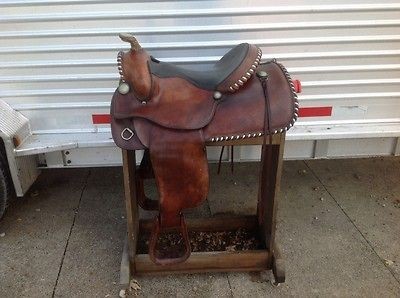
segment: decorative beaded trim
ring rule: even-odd
[[[293,126],[296,121],[298,117],[299,104],[298,102],[297,93],[296,93],[294,84],[286,68],[280,63],[278,63],[274,58],[271,62],[277,64],[284,74],[289,85],[290,85],[294,107],[294,115],[292,119],[289,124],[285,127],[278,130],[275,130],[271,133],[274,134],[281,133],[288,130]],[[265,133],[261,132],[257,132],[259,133],[248,133],[228,136],[224,136],[214,137],[210,139],[212,143],[213,142],[242,139],[256,137],[260,137]],[[264,64],[269,63],[268,61]]]
[[[215,142],[227,140],[235,140],[249,138],[255,137],[259,137],[263,135],[263,132],[260,132],[256,133],[251,133],[235,135],[227,136],[214,137],[210,139],[212,141],[210,142]]]
[[[289,83],[291,90],[292,98],[294,106],[294,112],[293,117],[289,124],[283,130],[284,130],[285,132],[286,131],[292,127],[296,121],[297,121],[298,117],[299,106],[298,99],[294,84],[287,70],[282,64],[277,62],[276,59],[273,59],[272,62],[278,65],[282,71],[284,73],[288,83]],[[280,131],[281,133],[282,131],[281,132],[282,128]],[[276,132],[277,131],[273,132],[276,133]]]
[[[121,51],[120,51],[117,56],[117,61],[118,69],[120,77],[120,81],[122,82],[126,82],[125,81],[123,74],[122,61],[122,57],[124,53]]]
[[[239,79],[232,85],[229,88],[229,90],[233,93],[240,89],[240,87],[244,85],[247,81],[254,73],[260,62],[262,56],[262,52],[260,48],[258,48],[257,51],[257,56],[255,60],[248,71]]]

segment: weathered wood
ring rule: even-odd
[[[120,285],[122,285],[126,286],[129,284],[131,276],[131,272],[129,255],[129,251],[127,237],[124,242],[124,246],[122,256],[120,268]]]
[[[242,228],[253,230],[257,228],[257,218],[255,215],[245,216],[230,216],[223,215],[206,218],[190,218],[186,219],[186,223],[190,231],[225,231],[236,230]],[[148,219],[146,220],[140,220],[140,232],[150,232],[154,220]]]
[[[126,150],[122,150],[123,164],[124,187],[125,193],[125,199],[127,222],[127,230],[128,234],[127,236],[128,248],[130,264],[130,274],[133,275],[135,266],[134,267],[134,262],[136,253],[138,237],[139,229],[139,219],[137,199],[136,186],[136,162],[135,151]]]
[[[259,194],[259,202],[257,211],[260,224],[260,230],[262,238],[265,239],[265,244],[267,249],[273,251],[276,226],[276,218],[277,202],[280,185],[284,147],[285,134],[279,134],[280,140],[277,145],[272,145],[272,157],[271,164],[268,164],[267,156],[262,156],[261,167],[268,167],[269,171],[261,171]],[[262,173],[269,172],[269,177],[265,177]]]
[[[275,278],[275,282],[278,283],[284,283],[285,281],[285,259],[284,261],[282,254],[281,256],[281,251],[278,245],[275,242],[274,246],[272,258],[272,270]]]
[[[222,252],[200,252],[192,253],[190,257],[185,262],[177,264],[162,266],[154,264],[150,259],[148,254],[144,254],[136,255],[135,259],[136,275],[153,274],[187,273],[210,272],[248,271],[261,271],[269,269],[268,264],[270,264],[270,254],[265,250],[254,250],[252,251]]]

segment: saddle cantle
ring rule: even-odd
[[[131,34],[121,34],[119,38],[131,44],[131,50],[126,53],[120,52],[117,59],[120,76],[120,84],[113,96],[111,106],[112,126],[112,135],[117,146],[129,150],[145,150],[144,161],[154,174],[159,192],[158,204],[145,198],[142,181],[137,184],[139,200],[143,208],[158,209],[159,213],[155,220],[149,246],[150,257],[156,264],[168,264],[185,261],[190,256],[190,246],[186,227],[182,211],[187,208],[194,208],[206,199],[209,187],[208,165],[205,147],[205,143],[258,137],[265,137],[288,130],[297,119],[298,106],[295,87],[286,69],[274,60],[261,64],[261,51],[257,46],[244,43],[233,48],[209,69],[202,71],[184,68],[160,61],[148,55]],[[169,228],[180,228],[184,242],[184,251],[177,257],[162,257],[157,247],[158,234]],[[141,165],[141,175],[145,175]]]

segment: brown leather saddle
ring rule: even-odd
[[[226,54],[208,70],[202,71],[184,68],[157,60],[148,54],[131,34],[120,34],[121,40],[131,43],[131,50],[125,53],[120,52],[117,59],[120,76],[120,84],[113,96],[111,105],[112,129],[113,138],[118,147],[129,150],[145,149],[145,155],[140,166],[137,192],[141,206],[146,209],[158,209],[159,213],[155,219],[149,245],[149,253],[152,260],[161,265],[185,261],[190,256],[190,244],[183,214],[183,209],[196,207],[206,199],[209,188],[209,177],[205,143],[260,137],[264,137],[263,151],[271,146],[265,146],[267,136],[288,130],[297,119],[298,105],[294,84],[285,68],[274,60],[261,64],[261,51],[257,46],[244,43],[235,47]],[[173,257],[161,256],[157,243],[160,233],[171,228],[179,228],[182,234],[184,249],[180,255]],[[159,194],[158,202],[146,198],[143,189],[143,179],[153,174],[155,178]]]

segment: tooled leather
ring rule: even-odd
[[[249,133],[262,132],[264,123],[263,118],[264,104],[262,87],[256,77],[252,77],[240,91],[233,94],[225,94],[219,102],[212,100],[212,109],[196,109],[195,104],[188,109],[180,107],[173,109],[174,115],[172,123],[163,118],[170,116],[166,111],[161,109],[152,113],[153,106],[151,100],[146,105],[142,105],[132,94],[122,95],[117,92],[114,94],[113,101],[118,108],[111,111],[113,118],[120,119],[136,118],[133,122],[134,128],[141,142],[137,142],[136,137],[131,142],[136,142],[135,146],[129,146],[133,149],[142,149],[143,145],[148,147],[148,128],[151,124],[146,119],[163,126],[172,128],[197,129],[208,123],[203,129],[205,140],[220,136],[244,134]],[[268,83],[269,87],[269,97],[272,115],[276,115],[272,120],[271,127],[271,131],[278,130],[287,126],[293,120],[294,108],[294,104],[291,95],[291,90],[282,71],[274,61],[258,66],[258,70],[265,70],[269,75]],[[126,148],[128,146],[126,141],[122,140],[119,134],[125,126],[120,125],[118,129],[112,129],[114,138],[118,146]],[[136,107],[144,108],[149,108],[150,113],[142,113],[135,111]],[[186,110],[186,116],[194,115],[188,121],[186,117],[179,118],[184,114]],[[190,98],[186,98],[185,104],[191,105]],[[175,120],[177,116],[180,120]]]
[[[217,106],[213,119],[204,129],[204,135],[206,140],[220,136],[237,135],[251,133],[262,132],[264,125],[264,113],[265,103],[262,86],[256,76],[253,76],[242,89],[235,93],[231,94],[225,94]],[[289,125],[293,119],[295,111],[292,96],[292,92],[284,74],[278,65],[274,62],[270,62],[265,64],[261,64],[257,69],[259,71],[267,71],[268,77],[269,97],[271,112],[274,116],[271,122],[271,131],[278,130]]]
[[[146,119],[152,122],[167,128],[191,130],[201,128],[205,126],[212,120],[216,106],[216,102],[213,98],[213,93],[209,91],[200,89],[181,78],[163,78],[153,77],[153,96],[145,105],[132,93],[118,97],[114,106],[113,117],[120,119],[136,117]]]
[[[112,137],[117,146],[123,149],[128,150],[140,150],[146,148],[142,143],[138,136],[134,126],[134,120],[130,118],[118,119],[114,117],[111,117],[111,127]],[[130,129],[135,133],[129,141],[122,139],[121,134],[126,127]],[[113,108],[115,104],[118,100],[117,99],[121,96],[119,92],[115,91],[111,102],[110,113],[113,116]]]
[[[156,125],[152,125],[149,148],[151,161],[153,167],[156,181],[159,193],[161,223],[163,227],[172,227],[179,226],[180,222],[180,213],[183,209],[196,207],[205,200],[209,189],[208,163],[204,147],[204,139],[201,130],[183,131],[169,129]]]
[[[149,70],[148,63],[150,57],[145,50],[141,49],[139,51],[135,51],[131,50],[129,52],[122,55],[122,63],[123,67],[122,70],[125,81],[129,84],[136,96],[140,101],[148,100],[151,95],[152,89],[152,77]]]
[[[249,45],[249,49],[246,57],[234,72],[233,72],[222,82],[217,86],[217,90],[223,93],[229,92],[233,92],[229,89],[233,85],[246,74],[253,64],[256,59],[258,55],[258,47],[254,45]],[[245,87],[246,83],[244,83]]]

